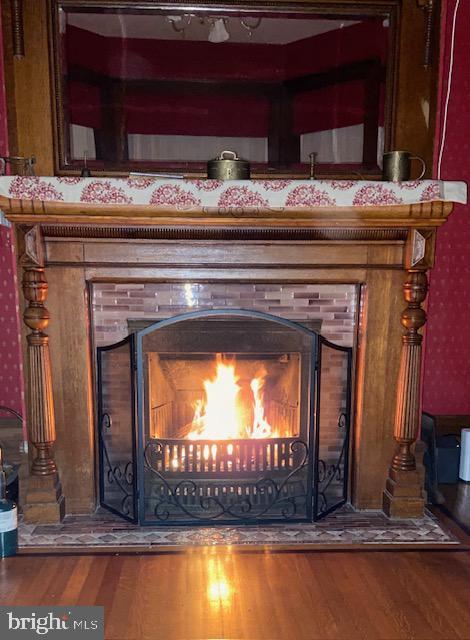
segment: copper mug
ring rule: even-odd
[[[413,156],[410,152],[404,151],[393,151],[383,154],[383,159],[382,180],[392,182],[402,182],[409,181],[411,177],[411,160],[418,160],[422,165],[422,170],[419,176],[416,180],[420,180],[424,175],[426,171],[426,165],[423,159],[418,156]]]

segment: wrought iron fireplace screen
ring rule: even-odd
[[[342,505],[347,498],[352,348],[336,345],[301,324],[256,311],[234,310],[214,310],[184,314],[146,327],[114,345],[97,348],[100,505],[130,521],[146,525],[262,523],[285,521],[313,521]]]

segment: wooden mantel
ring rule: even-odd
[[[250,207],[213,210],[196,209],[188,211],[179,211],[172,207],[157,207],[150,205],[122,205],[49,202],[34,200],[13,199],[0,196],[0,208],[11,222],[18,224],[83,224],[102,225],[106,224],[150,226],[190,226],[195,228],[206,227],[220,228],[225,227],[249,228],[269,227],[292,228],[434,228],[442,225],[452,210],[453,203],[440,201],[416,204],[373,207],[369,206],[300,208],[290,208],[285,211],[264,210],[260,209],[255,212]]]
[[[423,479],[415,462],[414,445],[419,429],[419,397],[422,337],[419,331],[427,319],[422,307],[427,291],[427,270],[433,266],[436,232],[451,212],[453,203],[438,201],[404,206],[309,208],[283,211],[239,209],[180,212],[167,207],[80,204],[18,200],[0,197],[0,208],[16,228],[18,260],[24,270],[25,322],[30,331],[26,338],[29,433],[36,452],[25,508],[26,519],[35,522],[57,520],[66,512],[90,512],[96,505],[95,452],[93,382],[94,356],[89,330],[88,285],[93,282],[206,281],[353,283],[361,287],[356,354],[351,499],[356,508],[383,508],[389,516],[421,516],[424,506]]]

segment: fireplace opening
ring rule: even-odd
[[[300,353],[251,353],[167,354],[152,352],[147,355],[149,399],[150,436],[154,438],[176,438],[194,441],[205,440],[254,439],[299,436],[299,395]]]
[[[346,501],[347,493],[351,360],[351,349],[328,342],[308,326],[256,311],[230,310],[189,313],[152,324],[115,345],[98,348],[98,379],[101,504],[126,518],[143,524],[250,523],[285,521],[313,521]]]

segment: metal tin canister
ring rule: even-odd
[[[4,499],[0,501],[0,558],[9,557],[17,554],[18,541],[17,507],[12,501]]]
[[[216,158],[207,162],[207,175],[209,179],[224,180],[245,180],[250,179],[250,165],[248,161],[239,158],[235,152],[231,151],[222,151],[217,158]]]

